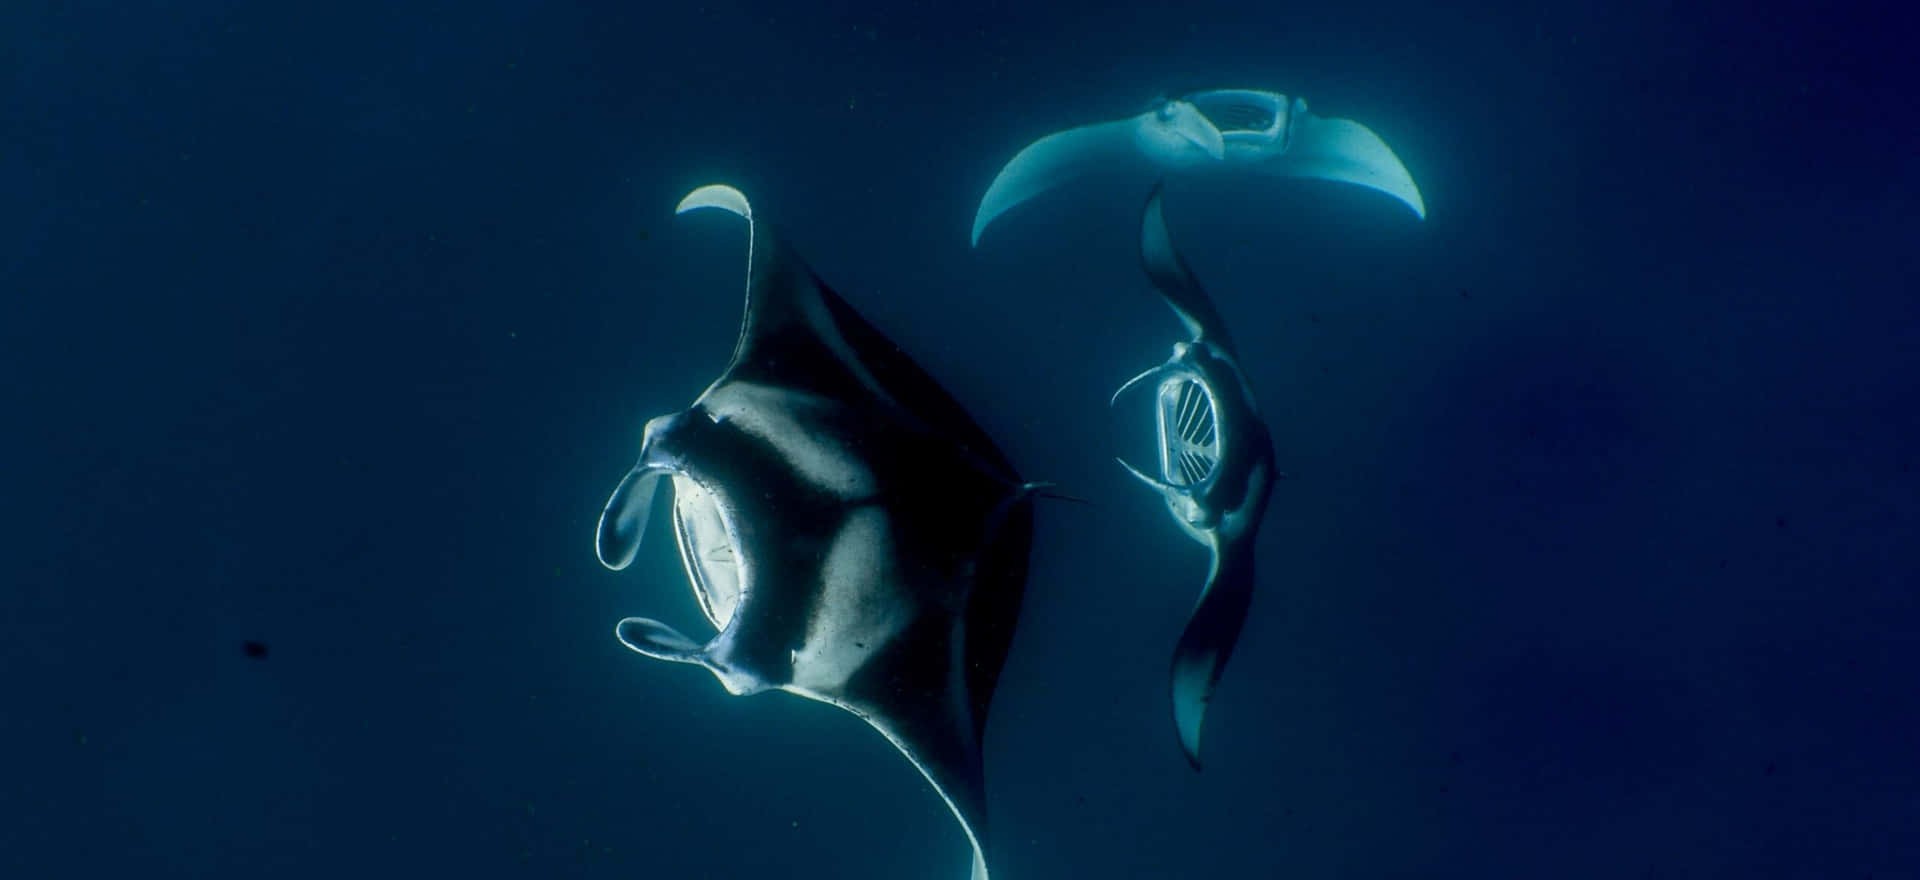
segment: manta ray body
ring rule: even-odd
[[[1393,197],[1423,220],[1427,211],[1418,187],[1395,153],[1372,130],[1353,120],[1321,117],[1309,111],[1305,99],[1262,90],[1220,89],[1194,92],[1160,102],[1154,109],[1128,118],[1079,126],[1042,137],[1018,152],[996,175],[978,206],[970,237],[976,247],[989,225],[1001,215],[1032,198],[1080,178],[1101,174],[1150,179],[1170,174],[1233,172],[1325,180],[1360,186]]]
[[[885,736],[934,785],[972,844],[972,880],[986,880],[986,805],[981,744],[989,705],[1012,638],[1026,580],[1036,484],[1023,482],[1004,454],[939,384],[824,284],[733,188],[715,184],[689,193],[677,212],[717,209],[748,220],[748,278],[744,319],[730,365],[689,408],[652,419],[645,427],[638,460],[613,493],[598,524],[597,551],[603,564],[618,571],[634,560],[659,484],[671,485],[673,529],[687,577],[714,635],[699,642],[658,621],[633,616],[618,623],[618,639],[645,657],[704,666],[734,695],[779,690],[847,709]]]
[[[1200,738],[1206,710],[1240,633],[1255,589],[1254,546],[1276,474],[1270,433],[1257,408],[1230,335],[1215,306],[1173,244],[1164,219],[1160,186],[1153,188],[1142,217],[1141,254],[1145,273],[1188,331],[1190,338],[1174,344],[1171,359],[1131,379],[1113,394],[1113,401],[1134,387],[1154,380],[1160,466],[1157,478],[1120,459],[1129,473],[1161,494],[1171,515],[1186,533],[1211,551],[1208,577],[1173,653],[1171,695],[1176,731],[1182,751],[1196,770],[1200,767]]]

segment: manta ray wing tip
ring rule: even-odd
[[[1201,771],[1200,740],[1207,702],[1204,697],[1181,693],[1182,684],[1176,672],[1175,691],[1173,706],[1175,726],[1181,750],[1189,765],[1196,772]]]
[[[680,214],[703,208],[717,208],[725,210],[747,219],[752,220],[750,204],[744,194],[731,185],[715,183],[702,186],[690,191],[676,206],[675,213]]]

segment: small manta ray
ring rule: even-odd
[[[1350,120],[1319,117],[1309,112],[1304,99],[1261,90],[1222,89],[1195,92],[1163,102],[1153,109],[1130,118],[1087,125],[1045,136],[1022,149],[999,172],[979,204],[970,237],[975,247],[992,220],[1037,195],[1078,178],[1098,172],[1133,170],[1158,176],[1166,173],[1247,170],[1278,176],[1321,179],[1358,185],[1391,195],[1424,220],[1424,202],[1410,174],[1385,142],[1365,126]]]
[[[1022,482],[1004,454],[945,390],[821,281],[785,243],[754,219],[746,197],[730,186],[710,184],[686,195],[675,213],[715,207],[748,221],[748,276],[744,319],[731,363],[688,409],[647,422],[637,462],[609,499],[597,529],[597,556],[616,571],[634,560],[660,479],[671,482],[673,525],[684,567],[703,614],[718,632],[703,644],[658,621],[634,617],[618,623],[617,638],[640,655],[706,667],[735,696],[779,689],[851,711],[880,732],[920,770],[957,817],[972,846],[972,880],[985,880],[986,807],[981,746],[987,711],[1011,641],[1026,581],[1032,531],[1032,498],[1044,484]]]
[[[1212,552],[1208,578],[1176,647],[1170,672],[1173,714],[1180,745],[1193,768],[1199,769],[1200,736],[1205,711],[1241,631],[1255,582],[1255,540],[1275,476],[1274,454],[1268,429],[1260,417],[1228,332],[1214,305],[1172,243],[1163,216],[1160,184],[1155,184],[1142,218],[1141,249],[1145,272],[1193,338],[1174,343],[1170,360],[1129,380],[1113,394],[1111,403],[1140,383],[1157,378],[1156,406],[1161,477],[1152,477],[1120,458],[1120,464],[1139,480],[1161,492],[1169,510],[1185,532]]]

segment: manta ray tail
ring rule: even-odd
[[[1205,711],[1239,636],[1250,603],[1254,584],[1254,561],[1251,542],[1216,546],[1212,568],[1206,585],[1177,644],[1172,663],[1171,692],[1174,721],[1182,749],[1194,770],[1201,770],[1200,743]]]
[[[1084,498],[1048,490],[1056,488],[1058,484],[1047,481],[1033,481],[1022,484],[1020,491],[1020,495],[1085,504],[1092,503]]]

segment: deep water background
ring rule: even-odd
[[[671,216],[681,193],[716,179],[739,184],[847,298],[947,384],[1023,468],[1093,502],[1041,508],[1031,585],[986,743],[995,878],[1892,878],[1920,876],[1920,586],[1914,502],[1920,453],[1920,125],[1901,21],[1864,7],[1714,3],[740,3],[10,3],[0,10],[0,499],[4,499],[0,877],[963,878],[964,838],[918,774],[853,716],[784,695],[729,698],[707,673],[631,655],[611,635],[622,615],[697,615],[666,541],[621,575],[594,561],[592,525],[652,415],[684,407],[725,364],[739,317],[740,236],[723,218]],[[1174,231],[1240,339],[1284,469],[1260,543],[1261,591],[1210,715],[1205,772],[1185,767],[1165,716],[1165,660],[1206,562],[1116,466],[1107,392],[1164,355],[1179,328],[1138,274],[1133,239],[1141,191],[1083,186],[1005,216],[976,251],[965,240],[974,204],[1000,163],[1041,133],[1140,111],[1159,93],[1215,85],[1276,88],[1379,131],[1416,175],[1432,213],[1423,225],[1373,194],[1304,182],[1175,183],[1167,198]]]

